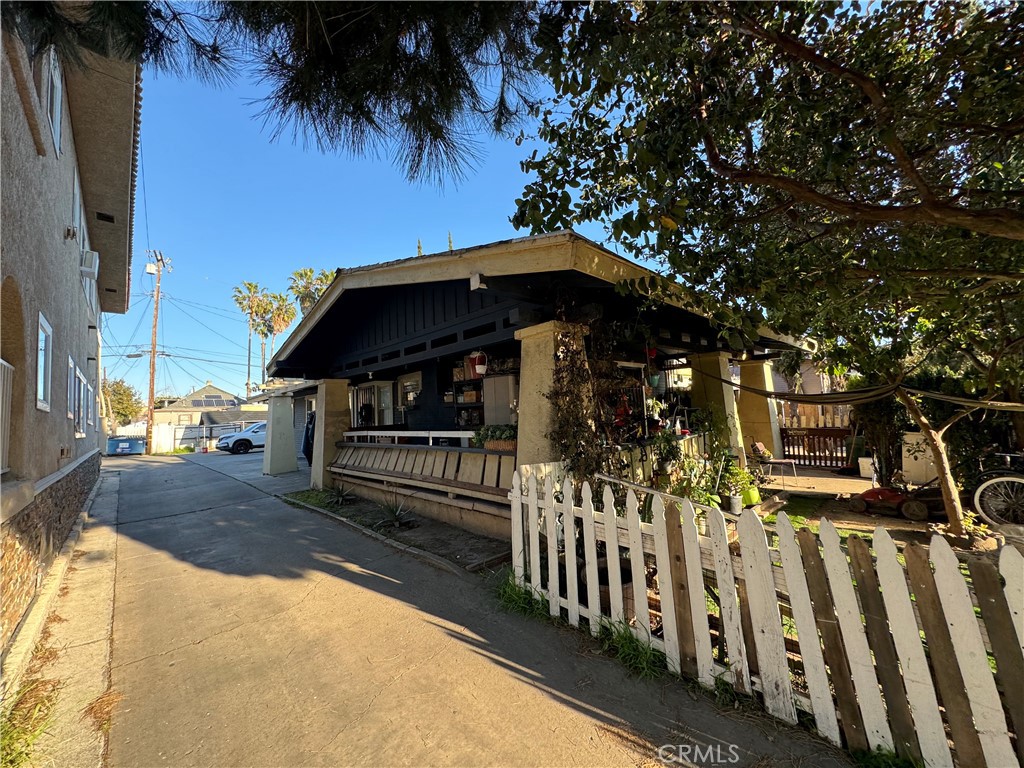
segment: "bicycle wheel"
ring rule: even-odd
[[[974,506],[977,512],[991,525],[1009,524],[1018,525],[1024,524],[1024,476],[1005,475],[990,478],[979,485],[974,495]]]

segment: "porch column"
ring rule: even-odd
[[[741,467],[746,465],[744,442],[729,364],[729,352],[709,352],[690,356],[692,376],[691,399],[693,406],[700,408],[715,408],[724,413],[728,427],[729,441]]]
[[[263,458],[263,475],[280,475],[297,470],[293,423],[293,402],[291,396],[271,396],[269,400],[269,405],[267,421],[266,442]]]
[[[747,443],[747,449],[753,442],[761,442],[777,457],[783,456],[783,449],[776,400],[740,390],[738,408],[743,435]],[[772,365],[770,361],[745,361],[740,363],[740,383],[745,386],[775,392],[772,372]]]
[[[517,465],[560,461],[561,458],[547,436],[552,424],[552,405],[547,396],[553,384],[558,337],[561,332],[573,332],[582,335],[587,331],[583,326],[557,321],[551,321],[515,331],[515,338],[521,342],[521,355],[518,420]]]
[[[327,468],[334,459],[337,452],[335,445],[351,427],[351,417],[348,379],[323,379],[318,385],[315,405],[316,417],[314,433],[313,460],[311,471],[311,488],[320,489],[331,486],[330,473]]]

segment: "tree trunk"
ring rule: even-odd
[[[261,336],[261,369],[260,373],[261,379],[261,383],[266,381],[265,369],[266,371],[266,339]]]
[[[953,475],[943,439],[943,433],[933,427],[919,405],[910,394],[899,387],[896,391],[896,396],[905,407],[913,420],[918,426],[932,454],[938,476],[938,483],[941,490],[945,508],[949,521],[949,531],[955,535],[963,535],[963,511],[957,485]]]

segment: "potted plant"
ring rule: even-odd
[[[515,452],[517,445],[517,425],[487,425],[479,428],[475,433],[472,439],[472,443],[476,447],[492,451],[500,451]]]
[[[654,436],[650,445],[656,457],[659,471],[666,474],[675,463],[682,459],[682,450],[679,441],[671,430],[660,430]]]
[[[733,464],[731,464],[723,471],[719,486],[725,491],[725,499],[731,512],[738,515],[745,506],[751,506],[759,502],[760,498],[752,476],[748,471]]]

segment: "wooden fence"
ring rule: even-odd
[[[824,428],[828,427],[843,428],[848,428],[850,424],[851,406],[846,404],[810,405],[811,404],[789,402],[784,399],[784,394],[780,394],[776,400],[778,417],[780,427],[789,428]]]
[[[822,519],[819,539],[806,529],[796,532],[784,513],[768,531],[752,509],[730,523],[721,512],[653,492],[640,499],[630,490],[623,509],[616,509],[613,490],[605,484],[601,504],[595,504],[589,483],[584,483],[576,504],[571,477],[558,484],[547,465],[516,472],[511,493],[514,577],[547,602],[551,614],[597,633],[602,622],[627,621],[636,636],[664,651],[670,671],[694,678],[710,690],[723,681],[741,693],[759,692],[770,715],[796,724],[799,710],[810,714],[821,737],[855,751],[885,749],[928,766],[1011,766],[1020,762],[1024,724],[1024,556],[1004,546],[997,563],[976,556],[962,563],[944,539],[935,536],[929,549],[913,543],[901,551],[881,526],[869,541],[852,535],[844,548],[832,523]]]

